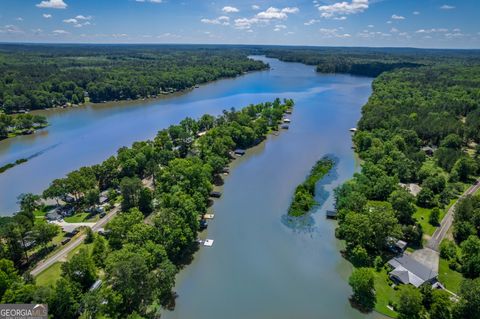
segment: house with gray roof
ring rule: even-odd
[[[388,263],[393,269],[389,274],[392,279],[404,284],[410,284],[416,287],[418,287],[425,283],[429,283],[433,285],[437,280],[438,274],[436,271],[417,261],[407,254],[404,254],[397,257],[391,259]]]

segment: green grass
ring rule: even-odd
[[[375,276],[375,288],[377,301],[375,307],[376,311],[385,315],[395,318],[397,317],[397,313],[388,308],[389,303],[393,304],[397,303],[397,293],[391,286],[392,283],[388,277],[388,273],[386,268],[382,268],[381,272],[374,272]]]
[[[39,286],[53,286],[60,277],[61,273],[61,267],[62,263],[61,262],[57,262],[53,264],[53,265],[46,269],[42,272],[36,277],[36,284]]]
[[[458,293],[460,289],[461,281],[462,283],[463,278],[462,274],[449,268],[448,263],[448,261],[442,258],[440,258],[439,269],[439,280],[445,287],[447,289],[455,293]]]
[[[64,262],[57,262],[53,264],[53,265],[46,269],[35,278],[38,286],[53,286],[56,282],[61,276],[61,266]],[[69,260],[83,248],[87,248],[87,249],[90,254],[93,248],[93,244],[86,244],[82,243],[77,247],[73,250],[67,254],[67,260]]]
[[[72,216],[64,218],[64,221],[70,223],[81,223],[86,221],[88,216],[89,216],[89,213],[83,212],[85,213],[78,213]]]

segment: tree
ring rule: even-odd
[[[102,269],[105,265],[105,260],[107,256],[108,250],[108,243],[106,239],[102,236],[96,236],[93,242],[92,254],[92,258],[94,262],[97,267],[102,267]]]
[[[434,290],[432,293],[432,303],[429,312],[430,318],[441,319],[452,319],[452,307],[453,305],[450,299],[450,294],[445,291],[441,290]]]
[[[32,231],[34,240],[35,239],[36,243],[46,247],[51,241],[58,233],[60,229],[58,225],[47,223],[38,223],[33,227]]]
[[[71,282],[77,284],[80,290],[84,292],[88,290],[92,285],[95,281],[97,277],[96,272],[96,268],[92,258],[90,256],[87,249],[81,249],[78,253],[73,256],[69,262],[62,264],[62,276],[67,279]]]
[[[410,285],[404,285],[399,288],[397,311],[399,315],[398,319],[420,319],[422,315],[423,308],[422,301],[422,296],[419,290],[414,287]]]
[[[55,318],[69,319],[73,319],[77,318],[77,313],[79,309],[79,304],[78,302],[80,293],[75,285],[64,278],[61,278],[57,281],[55,289],[48,303],[49,307],[49,311],[53,316]]]
[[[434,207],[431,211],[429,217],[429,223],[434,226],[438,226],[439,224],[440,213],[440,209],[438,207]]]
[[[138,207],[141,212],[146,216],[148,216],[153,210],[153,206],[152,202],[153,198],[153,194],[151,190],[145,187],[142,187],[140,191],[138,202]]]
[[[19,281],[21,277],[18,275],[17,271],[14,266],[14,264],[12,261],[5,259],[0,259],[0,300],[2,300],[2,298],[5,292],[15,283]]]
[[[119,249],[127,237],[128,232],[134,225],[142,223],[144,218],[143,214],[136,208],[134,208],[129,211],[121,213],[110,221],[105,227],[109,232],[108,238],[110,246],[114,249]]]
[[[38,208],[39,204],[40,196],[29,193],[25,193],[27,194],[21,194],[18,198],[18,203],[20,204],[20,208],[22,212],[26,213],[30,216],[33,216],[34,211]]]
[[[389,201],[391,204],[396,216],[400,223],[405,224],[410,224],[414,221],[412,217],[416,210],[414,197],[409,192],[402,188],[393,192],[392,193],[389,198]]]
[[[455,306],[453,312],[454,313],[453,318],[472,319],[478,319],[480,312],[480,278],[478,278],[473,280],[469,279],[464,280],[461,285],[460,294],[459,292],[460,298],[459,302]]]
[[[126,211],[134,207],[138,207],[139,200],[141,191],[143,187],[141,180],[137,177],[124,177],[120,183],[120,189],[122,196],[122,211]]]
[[[352,288],[353,292],[352,299],[355,303],[364,309],[370,311],[374,308],[376,300],[374,282],[374,276],[373,271],[369,268],[359,268],[355,269],[349,279],[349,283]]]
[[[421,207],[428,208],[434,207],[436,205],[436,201],[434,193],[429,188],[425,187],[423,187],[421,191],[418,193],[417,198],[417,205]]]
[[[461,250],[462,272],[466,277],[471,278],[475,278],[480,276],[480,240],[477,236],[473,235],[466,240],[461,244]]]
[[[142,256],[136,252],[123,250],[113,252],[106,260],[106,278],[107,284],[111,286],[113,290],[121,296],[122,300],[120,307],[120,313],[124,314],[139,310],[144,306],[149,304],[152,297],[154,287],[150,273],[146,265],[145,260]]]

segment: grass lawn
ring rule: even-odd
[[[463,279],[463,278],[462,274],[456,271],[450,269],[448,265],[448,261],[442,258],[440,258],[439,269],[439,280],[445,287],[447,289],[455,293],[458,293],[460,289],[460,285]]]
[[[397,303],[397,293],[391,286],[391,282],[388,276],[387,270],[384,268],[379,272],[374,271],[375,277],[375,286],[377,301],[374,309],[378,312],[394,318],[397,318],[397,313],[387,307],[389,304],[393,304]]]
[[[61,267],[62,263],[61,262],[57,262],[45,270],[36,277],[36,282],[38,286],[53,286],[60,277],[61,273]]]
[[[57,262],[35,277],[37,285],[42,286],[49,286],[49,285],[53,286],[60,277],[61,275],[61,266],[63,262]],[[90,254],[93,248],[93,244],[85,244],[83,243],[67,254],[67,260],[69,260],[77,253],[83,248],[87,248],[87,249]]]
[[[65,222],[72,223],[80,223],[85,222],[87,218],[89,215],[90,214],[85,212],[83,213],[78,213],[74,215],[69,217],[65,217],[64,220]]]

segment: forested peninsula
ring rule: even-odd
[[[107,191],[109,215],[114,215],[101,234],[96,234],[88,228],[80,232],[86,240],[69,260],[61,265],[58,273],[48,273],[50,284],[38,283],[29,273],[31,267],[58,245],[54,240],[59,231],[58,226],[47,222],[40,213],[44,208],[38,195],[24,194],[19,198],[21,211],[13,216],[0,218],[0,239],[3,244],[0,251],[0,302],[5,303],[48,303],[49,313],[55,318],[158,318],[163,308],[172,307],[175,295],[172,290],[177,272],[190,261],[197,246],[197,234],[209,204],[213,183],[218,180],[235,154],[260,143],[269,133],[278,129],[285,112],[293,107],[293,100],[276,101],[247,106],[239,111],[232,109],[217,117],[206,115],[197,120],[188,118],[159,132],[153,140],[136,142],[130,148],[124,147],[118,150],[117,154],[97,165],[81,168],[68,174],[65,178],[54,180],[41,196],[59,201],[61,208],[76,212],[95,206],[99,201],[99,193]]]
[[[353,291],[351,302],[362,311],[376,310],[389,316],[403,318],[477,318],[480,287],[480,271],[478,267],[480,241],[477,221],[480,213],[480,194],[472,194],[462,198],[454,209],[455,214],[453,228],[440,245],[439,280],[447,290],[433,290],[428,283],[417,288],[412,285],[399,285],[391,279],[388,261],[398,253],[396,243],[406,242],[410,254],[423,249],[443,218],[465,190],[472,185],[480,174],[480,53],[475,51],[424,50],[408,49],[351,49],[335,48],[291,49],[272,48],[266,51],[267,55],[285,60],[317,65],[317,72],[336,73],[349,73],[355,75],[378,76],[373,83],[373,93],[363,108],[357,131],[353,138],[356,151],[362,160],[362,170],[335,191],[338,225],[336,235],[347,243],[343,254],[356,267],[349,281]]]
[[[248,59],[246,51],[219,47],[176,46],[122,45],[52,45],[0,44],[0,106],[5,113],[13,113],[31,110],[82,104],[88,101],[96,103],[100,102],[154,97],[191,88],[197,85],[222,78],[238,76],[246,72],[264,69],[269,67],[261,62]]]

